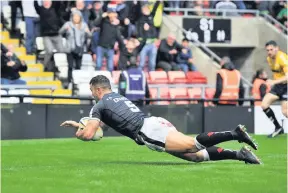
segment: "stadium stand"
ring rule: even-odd
[[[89,82],[92,77],[101,74],[107,76],[110,80],[113,86],[118,84],[119,77],[121,72],[118,68],[119,56],[120,55],[117,42],[114,47],[115,54],[113,59],[114,69],[111,73],[107,71],[107,62],[105,58],[103,61],[103,65],[100,71],[95,71],[95,60],[98,56],[92,57],[92,56],[88,47],[84,49],[84,53],[82,57],[81,70],[73,70],[72,74],[74,87],[79,92],[74,92],[71,90],[62,90],[64,85],[61,81],[67,79],[68,73],[68,68],[67,53],[54,53],[53,61],[60,72],[44,72],[44,68],[41,59],[39,56],[45,54],[45,47],[43,37],[36,37],[36,46],[37,50],[35,55],[26,55],[26,48],[22,45],[25,41],[26,33],[26,26],[24,21],[19,21],[19,26],[22,36],[18,39],[11,39],[8,31],[4,29],[1,32],[2,43],[5,45],[11,44],[15,46],[15,53],[20,59],[25,61],[28,67],[28,71],[26,72],[20,73],[22,79],[27,80],[27,86],[35,85],[42,86],[54,86],[58,90],[52,91],[49,95],[60,96],[72,96],[72,94],[76,93],[80,96],[86,96],[90,95]],[[208,82],[207,77],[198,71],[185,73],[181,71],[171,71],[167,72],[161,71],[153,71],[149,72],[145,72],[148,83],[155,86],[159,85],[158,90],[157,88],[150,88],[152,98],[158,97],[157,93],[159,89],[159,96],[162,98],[182,98],[190,97],[195,98],[199,98],[203,96],[207,98],[212,99],[215,91],[211,88],[206,88]],[[190,14],[191,9],[194,15],[198,15],[202,11],[207,16],[216,15],[217,10],[213,12],[214,4],[207,0],[190,3],[188,2],[180,2],[180,9],[170,8],[167,2],[164,3],[165,7],[164,11],[171,15],[181,15],[185,16]],[[10,23],[11,9],[9,5],[4,5],[2,9],[4,16]],[[254,14],[241,12],[240,16],[248,18],[256,16]],[[155,44],[158,49],[161,40],[156,40]],[[62,102],[55,99],[52,103],[59,104]],[[169,102],[162,101],[156,104],[169,104]],[[179,84],[180,88],[171,88],[175,84]],[[63,46],[67,43],[65,38],[63,38]],[[147,64],[148,58],[146,58],[146,65],[143,69],[147,69]],[[196,87],[195,85],[203,85],[203,88]],[[205,94],[201,93],[205,86]],[[269,16],[263,17],[268,21]],[[183,101],[178,103],[181,104],[188,102]],[[275,17],[275,13],[269,13]],[[74,101],[76,105],[79,101]],[[198,9],[197,12],[193,8]],[[3,26],[1,23],[1,29]],[[247,9],[251,7],[246,7]]]

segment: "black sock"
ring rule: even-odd
[[[229,150],[221,148],[214,146],[210,147],[205,150],[209,153],[208,154],[211,161],[220,160],[225,160],[229,159],[234,160],[240,160],[237,157],[237,151]]]
[[[273,111],[269,106],[267,109],[263,110],[266,115],[273,123],[274,124],[276,129],[281,128],[281,126],[277,120]]]
[[[223,132],[211,132],[199,134],[200,135],[196,136],[196,140],[203,146],[208,147],[215,145],[219,143],[227,141],[234,140],[236,139],[237,134],[234,134],[234,131],[227,131]],[[197,147],[197,144],[196,145]]]

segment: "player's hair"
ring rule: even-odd
[[[274,46],[274,47],[278,46],[276,42],[277,41],[272,40],[268,41],[265,45],[265,47],[266,47],[270,45]]]
[[[109,89],[111,90],[111,85],[109,80],[106,76],[102,75],[98,75],[94,77],[90,80],[90,85],[99,87]]]
[[[189,41],[186,37],[182,39],[182,42],[186,41],[189,42]]]

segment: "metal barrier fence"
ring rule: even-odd
[[[258,10],[248,9],[244,10],[234,9],[201,9],[202,12],[207,13],[221,13],[221,17],[225,17],[230,16],[226,14],[229,13],[238,13],[240,17],[241,15],[239,14],[252,14],[258,17],[260,15],[260,11]],[[164,8],[164,11],[174,12],[178,13],[182,12],[184,16],[189,16],[189,12],[195,12],[199,11],[198,9],[188,8]]]

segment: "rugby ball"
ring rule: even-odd
[[[94,135],[92,139],[94,141],[98,141],[102,139],[103,135],[103,131],[101,127],[97,127],[99,128],[97,129],[95,134]],[[79,126],[78,130],[81,129],[81,130],[85,128],[88,122],[91,118],[89,117],[85,117],[81,118],[79,122],[80,126]]]

